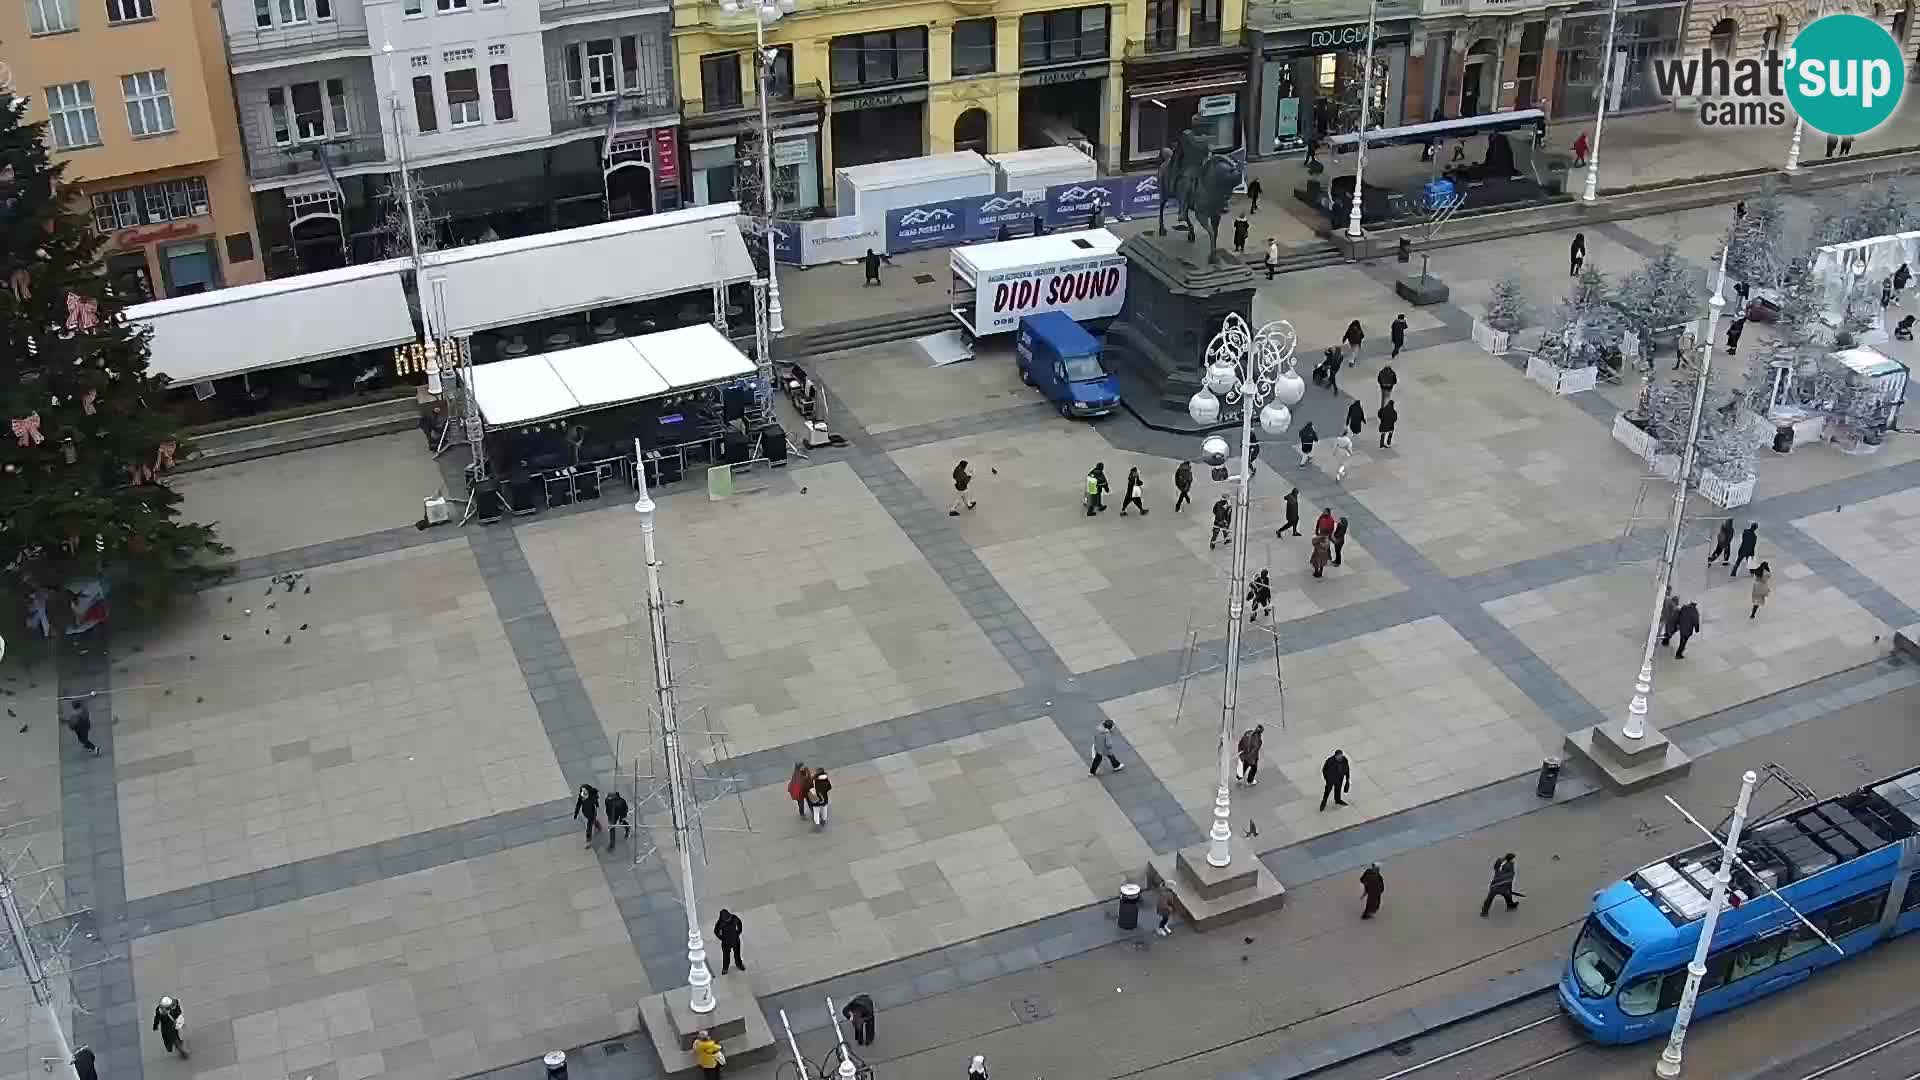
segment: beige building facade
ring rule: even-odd
[[[131,303],[263,280],[252,209],[218,15],[209,5],[165,0],[24,0],[0,6],[0,40],[5,40],[16,92],[29,99],[27,120],[48,122],[46,137],[53,160],[67,164],[67,179],[78,186],[97,228],[107,239],[106,268]]]
[[[1820,14],[1854,13],[1874,19],[1900,41],[1910,75],[1916,62],[1913,29],[1915,0],[1825,0],[1819,3],[1790,0],[1695,0],[1688,9],[1685,40],[1689,54],[1707,48],[1724,57],[1758,56],[1775,49],[1784,53],[1797,33]]]

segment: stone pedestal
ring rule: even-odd
[[[661,1061],[663,1074],[671,1076],[691,1072],[696,1068],[690,1048],[699,1031],[708,1030],[720,1043],[730,1063],[749,1064],[771,1056],[776,1038],[745,978],[731,977],[722,986],[716,978],[716,1009],[708,1014],[696,1014],[689,1008],[690,990],[685,986],[641,999],[638,1010],[640,1026],[647,1032]]]
[[[1205,348],[1228,313],[1237,313],[1257,328],[1250,314],[1256,278],[1244,260],[1225,255],[1210,261],[1204,230],[1191,242],[1181,230],[1171,228],[1165,237],[1149,231],[1126,239],[1118,249],[1129,261],[1127,293],[1121,312],[1111,325],[1104,341],[1103,364],[1119,377],[1123,401],[1135,414],[1174,411],[1184,420],[1188,399],[1199,389]]]
[[[1285,888],[1245,842],[1237,835],[1230,844],[1231,862],[1227,868],[1215,868],[1206,861],[1206,843],[1154,858],[1148,866],[1148,882],[1154,888],[1170,887],[1181,910],[1194,928],[1205,929],[1281,907],[1285,900]]]
[[[1395,291],[1404,300],[1415,306],[1427,306],[1446,302],[1451,294],[1448,287],[1439,277],[1414,271],[1403,274],[1395,283]]]
[[[1599,725],[1568,735],[1566,741],[1568,748],[1595,766],[1605,777],[1612,788],[1619,791],[1634,790],[1659,781],[1684,775],[1691,770],[1692,760],[1663,734],[1649,725],[1642,739],[1630,740],[1622,736],[1619,722]]]
[[[1920,624],[1914,624],[1902,628],[1896,632],[1894,641],[1896,650],[1916,659],[1920,659]]]

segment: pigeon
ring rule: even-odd
[[[272,596],[272,590],[271,586],[266,590],[265,595]]]
[[[275,610],[277,607],[277,602],[270,602],[266,606],[267,610]]]
[[[303,594],[310,594],[312,590],[310,585],[307,585],[303,591]]]
[[[205,700],[203,696],[199,697],[196,697],[196,704],[202,704]]]
[[[308,630],[309,624],[304,623],[300,625],[299,629],[303,631]]]
[[[253,613],[250,607],[244,610],[244,614],[249,618]]]
[[[164,688],[163,696],[171,696],[172,692],[172,688]]]
[[[222,634],[222,641],[232,641],[230,634]]]
[[[190,662],[197,661],[197,656],[191,653],[188,658]]]
[[[291,645],[291,635],[287,635],[283,640],[283,644]]]
[[[226,599],[226,601],[229,605],[233,602],[233,598],[230,594]]]
[[[265,635],[270,637],[271,633],[271,628],[267,628],[264,632]]]
[[[29,725],[27,724],[22,724],[18,730],[19,733],[25,733],[28,731]]]

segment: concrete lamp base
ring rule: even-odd
[[[1894,642],[1896,650],[1916,659],[1920,659],[1920,623],[1902,628],[1896,632]]]
[[[661,1062],[663,1075],[674,1076],[693,1072],[696,1068],[690,1048],[699,1031],[708,1030],[722,1045],[730,1063],[748,1064],[771,1056],[776,1038],[759,1004],[742,977],[729,977],[723,984],[716,978],[716,1010],[707,1014],[694,1013],[688,1006],[689,992],[686,986],[640,999],[638,1009],[640,1026],[646,1031]]]
[[[1178,906],[1194,929],[1206,929],[1279,908],[1284,902],[1286,889],[1238,835],[1230,843],[1232,859],[1228,868],[1217,868],[1208,863],[1206,843],[1154,858],[1149,862],[1147,877],[1151,888],[1170,887]]]
[[[1408,273],[1395,282],[1395,291],[1402,299],[1415,306],[1427,306],[1446,302],[1450,295],[1449,287],[1439,278],[1431,274]]]
[[[1585,729],[1567,736],[1566,745],[1572,752],[1595,766],[1615,791],[1634,790],[1656,782],[1684,775],[1691,770],[1692,759],[1655,728],[1647,727],[1643,738],[1628,741],[1621,733],[1618,724],[1605,724]]]

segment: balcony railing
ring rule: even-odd
[[[235,61],[255,64],[277,60],[296,61],[317,53],[340,49],[360,49],[369,47],[369,35],[365,25],[344,25],[336,20],[289,27],[257,28],[250,31],[228,32],[229,52]]]
[[[369,134],[249,150],[249,173],[256,180],[283,179],[326,174],[328,165],[334,169],[385,162],[386,158],[383,140],[379,134]]]
[[[1369,14],[1369,3],[1365,0],[1249,0],[1245,15],[1248,26],[1262,30],[1293,26],[1310,26],[1346,22],[1365,22]],[[1379,4],[1375,17],[1381,21],[1411,18],[1419,13],[1422,3],[1432,3],[1438,0],[1395,0]]]
[[[1230,38],[1223,34],[1219,24],[1204,24],[1198,34],[1178,35],[1170,31],[1154,30],[1143,37],[1128,39],[1123,55],[1128,60],[1152,57],[1162,57],[1195,50],[1206,51],[1230,47],[1237,49],[1242,45],[1237,36]]]
[[[550,113],[555,132],[570,131],[631,123],[639,123],[673,113],[677,110],[671,88],[661,87],[625,93],[616,96],[574,101],[566,97],[564,87],[558,83],[549,83]]]
[[[759,102],[750,83],[744,90],[743,100],[736,104],[710,106],[699,98],[683,102],[682,115],[687,118],[723,118],[757,112]],[[794,105],[816,105],[825,99],[824,87],[817,81],[797,83],[789,94],[774,94],[770,100],[771,111],[777,112]]]
[[[668,14],[671,10],[670,0],[604,0],[540,0],[539,8],[543,20],[551,20],[616,11],[632,15],[653,15]]]

